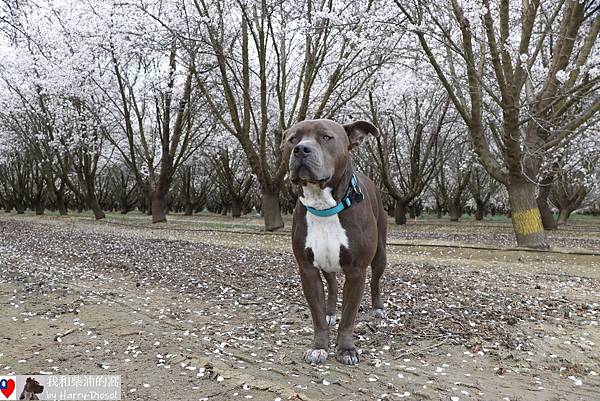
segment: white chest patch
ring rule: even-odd
[[[339,262],[340,256],[340,246],[348,247],[348,239],[345,231],[340,222],[338,215],[334,215],[325,217],[320,217],[307,212],[306,214],[307,232],[305,248],[311,248],[314,256],[314,266],[326,272],[341,272],[341,267]],[[309,184],[303,187],[303,192],[304,196],[300,197],[300,201],[303,205],[319,209],[325,209],[333,207],[337,204],[331,193],[331,188],[320,189],[317,185]]]

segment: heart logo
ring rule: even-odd
[[[12,379],[3,379],[1,380],[0,381],[0,390],[5,397],[7,400],[14,391],[15,387],[15,381]]]

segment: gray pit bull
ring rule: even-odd
[[[42,393],[44,389],[44,386],[40,385],[38,381],[34,378],[28,377],[22,392],[18,400],[39,400],[39,397],[36,395]]]
[[[329,345],[329,327],[336,324],[337,283],[335,274],[342,273],[346,276],[343,289],[342,314],[339,324],[336,349],[336,359],[342,363],[352,365],[359,363],[359,355],[353,341],[353,333],[357,314],[364,290],[368,265],[372,266],[371,292],[373,317],[385,318],[385,310],[380,294],[380,280],[386,266],[386,253],[387,219],[379,192],[373,182],[363,174],[354,171],[349,154],[350,150],[356,148],[368,134],[379,136],[378,129],[370,123],[363,121],[342,125],[330,120],[311,120],[297,123],[285,132],[282,148],[284,160],[288,160],[289,176],[292,182],[302,187],[302,195],[299,199],[294,212],[292,230],[292,246],[299,268],[303,290],[311,312],[314,330],[314,342],[304,355],[305,362],[319,365],[327,360]],[[326,301],[321,273],[325,278],[329,290]]]

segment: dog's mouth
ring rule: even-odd
[[[304,186],[308,184],[317,185],[322,189],[324,189],[329,181],[329,177],[317,180],[303,180],[298,178],[295,180],[292,179],[292,182],[295,184]]]
[[[299,164],[298,166],[294,166],[295,168],[291,169],[290,174],[290,178],[292,183],[303,186],[309,184],[318,185],[322,190],[329,181],[331,177],[323,172],[316,173],[309,167],[304,164]]]

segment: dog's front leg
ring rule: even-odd
[[[336,351],[336,358],[339,362],[350,365],[358,364],[359,360],[359,356],[356,348],[353,342],[353,334],[356,318],[364,290],[366,275],[366,268],[361,268],[352,267],[345,271],[345,280],[343,289],[342,316],[339,324]]]
[[[326,280],[328,289],[327,301],[326,312],[326,320],[330,326],[334,326],[336,322],[336,317],[337,295],[338,289],[336,276],[336,272],[322,272]]]
[[[329,346],[329,339],[328,324],[326,319],[324,289],[323,284],[319,270],[313,265],[309,263],[303,263],[300,267],[300,273],[303,291],[311,312],[314,332],[314,344],[305,353],[304,358],[306,362],[314,365],[322,363],[327,359]]]

